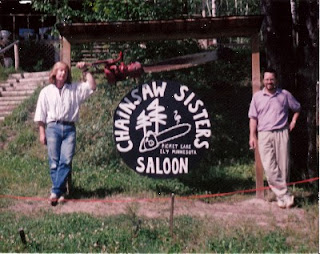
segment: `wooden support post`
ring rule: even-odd
[[[24,230],[21,228],[19,230],[19,234],[22,242],[25,246],[27,243]]]
[[[264,187],[263,175],[264,171],[261,161],[258,147],[257,147],[254,152],[255,154],[255,159],[256,177],[256,190],[257,188],[256,194],[256,198],[263,199],[264,197],[264,191],[263,187]]]
[[[174,194],[173,192],[171,198],[171,202],[170,217],[170,231],[172,238],[173,236],[173,224],[174,208]]]
[[[259,34],[254,34],[251,38],[252,59],[252,92],[253,94],[258,91],[259,91],[261,86],[260,79],[260,63],[259,40]]]
[[[14,57],[15,61],[14,59],[15,65],[15,70],[18,71],[19,67],[19,49],[18,44],[17,42],[14,46]]]
[[[61,42],[60,59],[60,60],[64,62],[70,67],[71,67],[71,45],[69,41],[64,37],[62,37]]]
[[[259,34],[254,34],[251,38],[252,60],[252,94],[260,90],[260,63],[259,42]],[[262,199],[264,198],[264,192],[263,188],[264,186],[263,177],[263,173],[264,171],[262,165],[258,148],[256,148],[255,151],[255,158],[256,180],[256,197]]]
[[[19,50],[18,43],[14,44],[14,56],[15,70],[18,71],[19,67]],[[16,41],[16,18],[14,14],[13,17],[13,41]]]

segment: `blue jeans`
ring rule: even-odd
[[[51,192],[56,194],[59,197],[66,192],[66,187],[67,179],[71,171],[71,165],[73,156],[75,151],[76,139],[76,129],[74,125],[66,125],[54,122],[47,124],[46,130],[46,134],[48,154],[49,162],[50,174],[53,186]]]

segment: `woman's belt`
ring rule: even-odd
[[[73,126],[76,124],[73,122],[65,121],[60,120],[56,121],[53,121],[48,123],[56,123],[64,125],[69,125]]]

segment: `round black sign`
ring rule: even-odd
[[[166,81],[154,81],[149,83],[141,85],[134,89],[123,98],[116,109],[114,116],[114,135],[116,147],[125,163],[135,171],[140,174],[158,178],[164,178],[175,177],[186,174],[193,170],[201,158],[201,154],[209,148],[209,142],[211,134],[211,125],[208,114],[203,102],[186,86],[178,83]]]

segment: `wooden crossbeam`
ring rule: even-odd
[[[98,42],[135,41],[162,40],[175,40],[191,38],[197,39],[201,39],[225,37],[250,37],[254,34],[259,32],[262,22],[263,16],[232,16],[230,17],[214,17],[187,19],[158,20],[144,21],[129,21],[98,23],[86,23],[60,24],[57,26],[61,36],[65,37],[71,44],[75,43]]]

